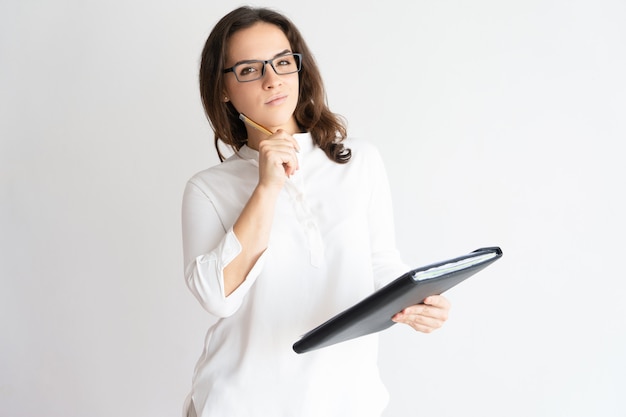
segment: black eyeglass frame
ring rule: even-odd
[[[265,74],[265,69],[267,64],[269,64],[277,75],[286,75],[296,73],[301,71],[302,65],[302,53],[287,53],[289,54],[280,55],[268,60],[250,60],[243,62],[237,64],[231,67],[224,69],[223,72],[225,74],[229,72],[233,72],[238,82],[249,82],[256,81],[263,78]],[[258,62],[263,64],[261,71],[261,75],[257,78],[249,80],[240,80],[235,70],[239,66],[244,65],[248,65],[252,63],[256,63]],[[294,71],[279,73],[274,66],[273,61],[282,58],[292,56],[296,58],[297,69]]]

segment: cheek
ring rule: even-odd
[[[299,88],[299,77],[295,73],[295,78],[291,84],[292,96],[294,99],[296,104],[298,102],[299,98],[300,91]]]
[[[225,94],[229,99],[232,105],[239,111],[243,111],[244,109],[251,100],[251,94],[246,91],[246,85],[241,83],[237,83],[236,85],[231,85],[227,82]]]

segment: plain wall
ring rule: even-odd
[[[375,142],[386,161],[394,199],[398,245],[407,262],[417,266],[492,245],[501,245],[505,256],[493,266],[447,293],[454,306],[446,327],[428,336],[397,325],[381,335],[381,371],[392,396],[386,416],[626,416],[626,310],[624,298],[625,173],[623,143],[626,138],[626,4],[622,1],[345,1],[297,2],[278,0],[265,3],[287,14],[300,27],[322,69],[332,109],[348,118],[350,134]],[[206,36],[215,22],[240,2],[119,0],[107,2],[83,1],[1,0],[0,15],[0,415],[4,417],[179,416],[209,319],[185,287],[182,272],[180,202],[185,182],[192,174],[218,162],[197,92],[198,59]]]

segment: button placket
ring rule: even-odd
[[[298,221],[302,227],[306,237],[309,248],[311,265],[315,267],[320,267],[324,259],[324,246],[320,231],[316,219],[307,202],[303,192],[304,186],[304,181],[301,172],[297,172],[290,178],[288,178],[285,184],[285,188],[292,201],[296,215]],[[259,166],[258,159],[251,158],[246,160],[257,167]],[[302,156],[300,153],[296,155],[301,166],[302,164]]]
[[[302,181],[301,176],[297,175],[286,182],[286,188],[292,199],[297,219],[303,228],[308,242],[310,253],[310,262],[315,267],[320,267],[324,258],[324,246],[316,219],[307,202],[304,194],[302,191]]]

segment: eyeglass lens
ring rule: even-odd
[[[265,61],[251,61],[236,65],[233,69],[236,76],[239,81],[252,81],[263,77],[265,70]],[[276,74],[282,75],[294,73],[300,71],[300,61],[299,56],[290,54],[277,57],[271,60],[270,63]]]

